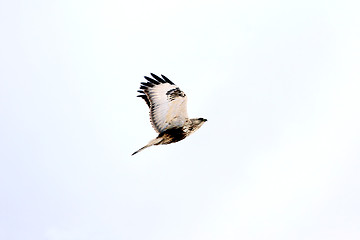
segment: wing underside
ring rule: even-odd
[[[161,75],[162,79],[156,75],[151,73],[152,78],[145,76],[146,82],[142,82],[140,88],[138,97],[143,98],[150,109],[150,118],[153,128],[159,133],[171,128],[178,127],[182,127],[187,119],[188,118],[186,104],[187,106],[187,98],[184,92],[183,92],[171,81],[163,75]]]

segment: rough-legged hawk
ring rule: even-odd
[[[182,140],[200,128],[207,120],[203,118],[199,118],[189,119],[187,113],[187,98],[184,92],[179,89],[173,82],[163,75],[161,75],[162,79],[156,75],[151,73],[152,78],[145,76],[146,82],[141,82],[140,90],[137,91],[141,94],[137,97],[142,97],[150,108],[150,118],[152,126],[159,135],[154,139],[149,142],[149,143],[132,154],[133,155],[148,147],[155,145],[169,144]]]

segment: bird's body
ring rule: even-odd
[[[142,82],[138,92],[141,93],[138,97],[142,97],[150,108],[150,119],[153,127],[157,133],[159,133],[158,137],[150,141],[149,143],[132,154],[133,155],[148,147],[155,145],[169,144],[182,140],[201,127],[203,123],[208,120],[201,118],[189,119],[187,115],[187,95],[177,87],[174,83],[164,76],[161,78],[156,75],[151,73],[152,78],[144,76],[147,82]]]

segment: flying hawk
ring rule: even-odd
[[[150,109],[150,118],[152,126],[159,135],[154,139],[149,142],[149,143],[132,154],[133,155],[151,146],[156,145],[169,144],[182,140],[200,128],[207,120],[203,118],[197,118],[189,119],[187,112],[187,98],[184,92],[179,89],[173,82],[163,75],[161,75],[162,79],[156,75],[151,73],[152,78],[145,76],[146,82],[141,82],[138,98],[139,97],[143,98]]]

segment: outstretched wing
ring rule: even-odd
[[[161,75],[162,79],[156,75],[151,73],[152,78],[145,76],[146,82],[142,82],[140,88],[139,93],[141,93],[138,97],[142,97],[150,108],[150,118],[153,128],[159,133],[171,128],[182,127],[187,119],[187,98],[184,92],[183,92],[171,81],[163,75]]]

